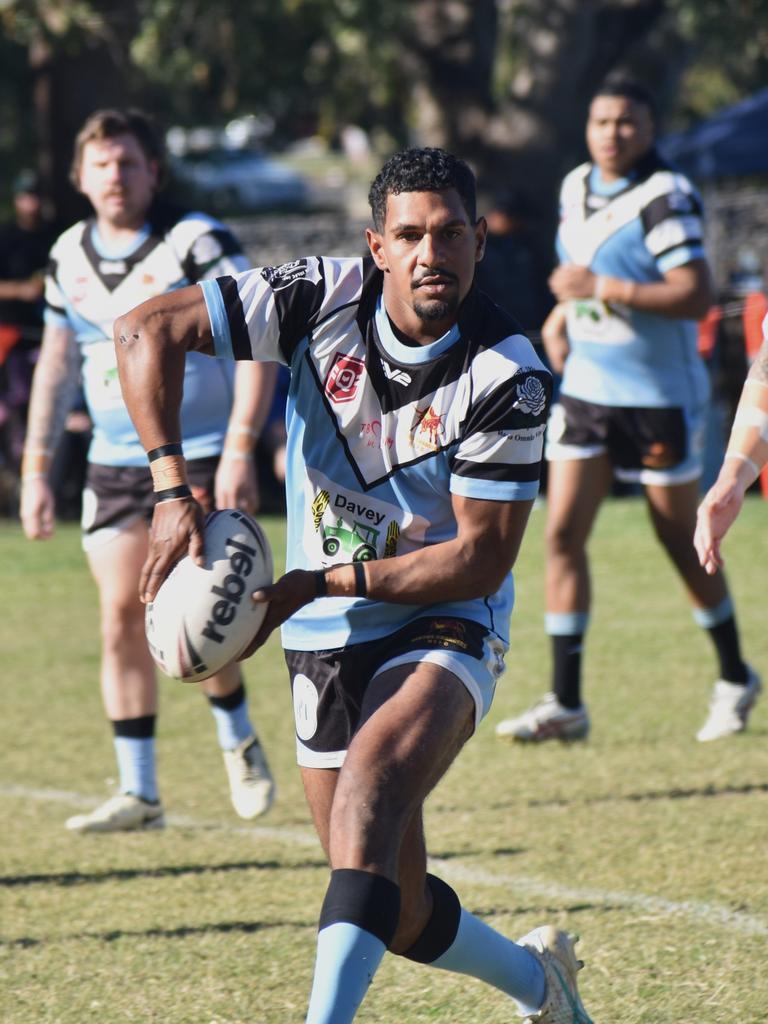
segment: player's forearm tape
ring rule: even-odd
[[[724,457],[724,460],[736,460],[748,466],[755,479],[760,475],[761,470],[755,462],[742,452],[734,451],[727,451]]]
[[[45,475],[50,466],[52,459],[52,450],[43,448],[29,448],[24,450],[22,458],[21,475],[22,479],[40,478]]]
[[[734,421],[734,427],[748,427],[757,428],[757,433],[762,440],[768,442],[768,413],[752,405],[738,408]]]
[[[186,485],[188,484],[185,461],[181,454],[169,454],[158,457],[149,464],[153,482],[153,488],[155,492]]]
[[[363,598],[367,596],[367,583],[365,573],[364,562],[355,562],[353,565],[355,580],[355,597],[363,597]]]
[[[180,499],[192,498],[192,493],[191,488],[186,484],[154,491],[157,503]]]

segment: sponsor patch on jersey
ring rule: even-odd
[[[444,423],[445,413],[438,413],[431,404],[425,409],[416,409],[414,423],[411,429],[411,442],[415,451],[420,452],[434,451],[438,450],[445,431]]]
[[[324,387],[326,394],[333,403],[345,403],[353,401],[356,396],[359,385],[365,370],[365,365],[362,360],[344,353],[337,353],[333,363],[327,375]]]
[[[428,521],[421,516],[404,511],[390,502],[340,486],[320,472],[313,471],[306,481],[305,488],[308,514],[304,522],[303,548],[310,565],[323,566],[391,557],[423,547]]]
[[[260,274],[273,290],[279,290],[289,286],[295,282],[309,277],[309,262],[307,258],[296,259],[274,267],[264,267]]]
[[[533,416],[540,415],[546,407],[547,397],[546,391],[542,383],[537,377],[531,375],[524,378],[517,386],[517,395],[512,407]]]

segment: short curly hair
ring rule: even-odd
[[[476,222],[476,183],[474,173],[464,161],[441,149],[428,147],[424,148],[408,148],[393,155],[384,165],[371,185],[368,198],[376,230],[382,232],[385,220],[387,197],[391,194],[399,194],[405,192],[426,192],[441,191],[452,188],[457,191],[472,224]]]

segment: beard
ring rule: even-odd
[[[433,322],[443,320],[455,313],[458,307],[458,298],[452,298],[447,300],[436,300],[418,301],[414,302],[413,308],[415,313],[419,319],[425,322]]]

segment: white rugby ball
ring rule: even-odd
[[[250,595],[254,591],[273,582],[272,552],[264,532],[255,520],[239,510],[225,509],[211,512],[204,523],[205,565],[197,566],[188,555],[181,559],[161,585],[153,601],[145,607],[145,628],[149,648],[154,660],[161,670],[171,677],[191,682],[208,678],[235,660],[257,633],[265,617],[267,604],[254,604]]]

